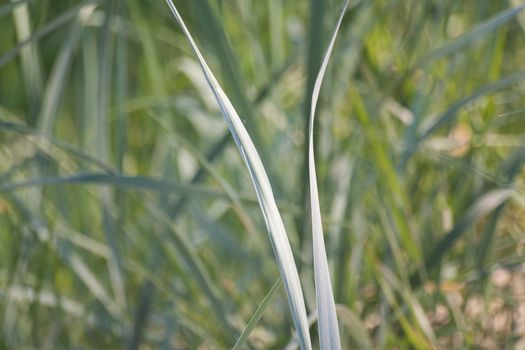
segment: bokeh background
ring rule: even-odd
[[[263,299],[268,305],[245,346],[252,349],[281,349],[293,343],[293,327],[283,287],[265,297],[280,276],[249,176],[189,46],[164,1],[114,0],[1,0],[0,11],[0,349],[218,349],[231,348]],[[525,349],[525,172],[525,14],[523,1],[353,0],[344,19],[321,92],[315,129],[317,170],[327,248],[344,349]],[[175,0],[176,4],[210,65],[241,116],[263,160],[287,228],[310,314],[315,310],[309,213],[306,197],[305,132],[311,89],[341,6],[340,1]]]

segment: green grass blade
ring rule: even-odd
[[[1,68],[10,61],[26,46],[38,40],[56,30],[62,26],[76,17],[82,9],[84,9],[86,5],[93,4],[97,4],[101,0],[88,0],[70,9],[59,15],[54,19],[50,22],[38,30],[33,33],[30,37],[23,41],[19,43],[6,53],[0,57],[0,68]]]
[[[389,269],[381,263],[372,251],[369,248],[368,252],[369,258],[372,262],[370,266],[374,271],[375,277],[383,294],[384,301],[391,307],[388,310],[389,314],[383,314],[385,320],[384,324],[386,328],[388,326],[386,318],[393,318],[397,320],[403,331],[403,336],[405,347],[413,349],[429,349],[430,347],[425,338],[418,328],[414,327],[411,321],[400,306],[396,294],[396,292],[384,275],[384,271]],[[382,342],[380,348],[386,348],[386,344]]]
[[[506,201],[497,207],[490,217],[487,223],[482,237],[478,246],[478,252],[476,258],[477,265],[479,271],[483,271],[486,267],[487,261],[492,251],[494,243],[494,239],[497,233],[497,224],[500,217],[504,211],[506,205]],[[506,183],[511,184],[521,169],[525,161],[525,145],[516,150],[506,159],[502,165],[503,170],[502,172],[505,178]]]
[[[302,289],[290,245],[285,231],[283,222],[278,210],[269,181],[257,151],[236,111],[209,68],[172,1],[167,0],[167,3],[191,45],[197,57],[209,84],[213,91],[224,117],[249,170],[265,220],[285,287],[298,336],[302,349],[311,349],[311,344]]]
[[[20,59],[21,57],[22,71],[28,95],[28,100],[31,108],[30,113],[34,116],[39,107],[43,91],[43,76],[41,68],[41,61],[37,43],[33,42],[22,49]],[[32,34],[30,13],[28,4],[25,3],[16,7],[13,12],[18,40],[19,42],[23,42],[30,38]],[[17,1],[15,4],[19,4]]]
[[[515,191],[511,189],[497,189],[499,190],[494,190],[484,195],[476,201],[464,216],[436,245],[433,251],[428,256],[426,260],[426,266],[429,270],[437,265],[441,260],[445,253],[449,251],[454,244],[468,228],[474,224],[481,218],[497,208],[511,198]]]
[[[407,285],[397,278],[391,270],[384,265],[381,271],[385,282],[400,295],[404,305],[408,310],[412,317],[412,326],[420,332],[429,343],[436,344],[436,338],[428,320],[424,314],[423,309],[420,303],[412,292],[407,286]]]
[[[436,118],[425,130],[421,132],[421,136],[419,136],[419,142],[429,137],[433,133],[447,123],[453,120],[457,115],[457,114],[463,107],[481,97],[505,88],[520,81],[525,78],[525,71],[517,71],[503,78],[489,84],[483,86],[468,96],[455,103],[447,110]]]
[[[267,307],[273,299],[274,295],[279,289],[282,284],[282,280],[280,277],[274,284],[266,295],[261,303],[255,312],[250,319],[248,323],[235,344],[231,350],[240,350],[248,338],[251,333],[258,323]]]
[[[65,89],[66,85],[67,76],[71,68],[73,54],[84,24],[89,18],[95,10],[95,4],[88,4],[78,10],[78,14],[77,21],[74,23],[68,38],[63,44],[61,52],[54,65],[51,75],[47,84],[41,110],[38,119],[38,129],[45,135],[51,135],[56,121],[60,99]]]
[[[6,130],[8,131],[31,136],[35,138],[38,145],[43,146],[42,149],[49,148],[48,143],[49,143],[77,157],[98,167],[106,172],[111,174],[115,172],[115,171],[112,167],[71,144],[40,132],[30,128],[22,124],[2,119],[0,119],[0,129]],[[0,108],[0,115],[2,115],[2,108]]]
[[[127,149],[128,114],[125,109],[125,101],[128,96],[128,87],[129,83],[127,74],[128,66],[128,47],[127,38],[123,36],[116,36],[116,61],[118,62],[115,75],[115,87],[116,91],[115,98],[115,104],[117,111],[117,125],[115,138],[116,140],[116,155],[115,155],[117,167],[122,173],[124,160]],[[118,9],[118,15],[124,17],[126,13],[126,2],[119,0]]]
[[[325,71],[344,15],[349,2],[349,0],[345,0],[330,42],[315,82],[312,94],[310,115],[309,122],[309,156],[308,160],[309,170],[309,185],[312,225],[313,249],[315,280],[320,346],[323,349],[341,349],[340,338],[334,299],[332,289],[328,264],[325,247],[316,175],[313,136],[314,121],[316,108]]]
[[[36,233],[40,241],[49,245],[56,253],[77,276],[87,288],[92,295],[95,296],[111,315],[118,319],[120,315],[118,308],[95,273],[78,253],[73,250],[71,244],[65,241],[53,239],[52,233],[49,229],[46,222],[36,215],[31,212],[30,208],[27,207],[23,201],[14,196],[9,196],[13,203],[22,214]]]
[[[227,195],[211,190],[200,187],[189,185],[185,185],[139,176],[129,176],[94,173],[83,173],[66,176],[53,176],[37,178],[12,184],[1,184],[0,191],[5,192],[11,192],[20,190],[31,187],[52,185],[75,184],[97,184],[114,186],[119,188],[142,189],[157,192],[174,192],[182,194],[193,195],[215,198],[228,198]]]
[[[239,62],[237,62],[237,58],[228,42],[226,35],[222,26],[218,15],[209,0],[195,0],[188,3],[193,13],[197,14],[196,21],[199,26],[200,30],[209,44],[214,54],[217,58],[224,81],[225,90],[229,92],[230,100],[236,105],[238,110],[246,121],[247,128],[251,134],[255,144],[259,144],[253,133],[257,131],[254,126],[254,122],[251,105],[247,98],[245,85],[239,73]]]
[[[432,343],[433,335],[428,325],[428,320],[424,319],[421,325],[417,317],[421,314],[417,305],[412,305],[412,301],[408,292],[404,293],[409,295],[403,295],[403,291],[398,288],[399,286],[396,284],[394,275],[386,265],[378,264],[377,270],[378,280],[386,299],[390,305],[395,317],[399,322],[405,333],[406,338],[410,342],[411,348],[420,349],[433,349]],[[402,302],[409,307],[411,315],[407,315],[403,307],[398,300],[397,295],[400,292],[403,298]],[[411,311],[418,310],[415,312]]]
[[[525,3],[523,5],[508,9],[482,23],[469,32],[448,43],[420,59],[414,67],[420,67],[431,61],[441,58],[462,48],[465,46],[470,45],[481,38],[488,33],[490,33],[499,27],[503,25],[518,15],[521,11],[525,9]]]
[[[150,205],[150,211],[162,226],[165,234],[162,247],[166,252],[167,257],[182,259],[191,272],[191,275],[196,281],[207,297],[217,318],[220,322],[221,327],[232,338],[236,336],[237,332],[231,323],[228,319],[228,314],[224,303],[221,303],[221,299],[219,291],[213,282],[211,277],[205,265],[193,248],[191,244],[175,225],[158,209]]]
[[[110,29],[110,25],[116,16],[118,0],[114,0],[106,3],[106,9],[105,18],[101,32],[101,48],[98,63],[99,68],[97,80],[98,85],[96,95],[96,116],[95,120],[96,128],[96,151],[97,157],[105,162],[108,162],[110,151],[110,125],[108,113],[113,77],[112,67],[113,59],[114,33]],[[114,193],[108,188],[101,188],[100,190],[102,217],[105,237],[111,252],[110,259],[108,259],[108,266],[113,292],[119,308],[123,310],[126,308],[125,275],[123,275],[120,249],[118,240],[119,232],[119,226],[112,214],[114,206]]]
[[[372,342],[365,327],[363,323],[360,319],[358,314],[352,310],[342,305],[336,305],[337,311],[342,324],[347,328],[353,340],[359,348],[359,349],[368,350],[374,349],[373,348]]]
[[[393,228],[398,231],[399,238],[405,250],[409,255],[411,259],[419,265],[423,260],[421,251],[418,247],[419,239],[416,232],[410,230],[404,211],[409,204],[405,189],[402,181],[397,172],[389,154],[389,150],[381,139],[384,135],[379,134],[378,123],[372,118],[372,114],[367,110],[363,98],[356,89],[351,95],[355,111],[355,116],[359,120],[363,127],[363,134],[369,139],[370,151],[374,159],[374,166],[381,177],[386,191],[382,205],[387,205],[389,209]]]

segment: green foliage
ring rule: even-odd
[[[280,272],[250,177],[194,54],[163,1],[114,0],[60,1],[9,0],[0,4],[0,318],[0,348],[173,348],[178,349],[281,348],[297,346],[292,317]],[[313,134],[320,207],[342,348],[520,348],[525,324],[515,311],[524,309],[525,156],[525,3],[518,1],[351,0],[328,65],[318,104]],[[316,78],[341,8],[341,1],[200,0],[174,2],[194,39],[252,139],[266,169],[298,269],[309,322],[317,322],[308,182],[308,120]],[[319,348],[317,326],[310,326],[312,347]]]

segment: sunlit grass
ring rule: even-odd
[[[0,5],[0,348],[173,348],[177,349],[268,348],[319,347],[335,337],[319,331],[327,318],[317,316],[319,289],[330,281],[334,300],[341,348],[491,349],[523,347],[525,266],[524,255],[525,67],[524,6],[518,1],[447,2],[425,1],[350,1],[334,44],[321,90],[315,85],[341,9],[341,1],[234,1],[202,0],[174,2],[188,29],[183,34],[164,1],[7,1]],[[185,34],[192,36],[208,68],[208,83]],[[327,261],[321,280],[313,262],[326,251]],[[312,232],[311,215],[318,209],[321,218]]]

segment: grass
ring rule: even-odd
[[[115,0],[46,2],[13,0],[0,5],[0,170],[0,348],[252,349],[313,348],[406,349],[523,348],[525,289],[524,232],[524,118],[525,6],[521,1],[350,1],[335,41],[331,38],[341,10],[341,1],[284,2],[280,1],[208,0],[174,2],[188,29],[183,33],[165,3]],[[331,44],[335,44],[329,59],[322,60]],[[200,61],[185,37],[191,36]]]

